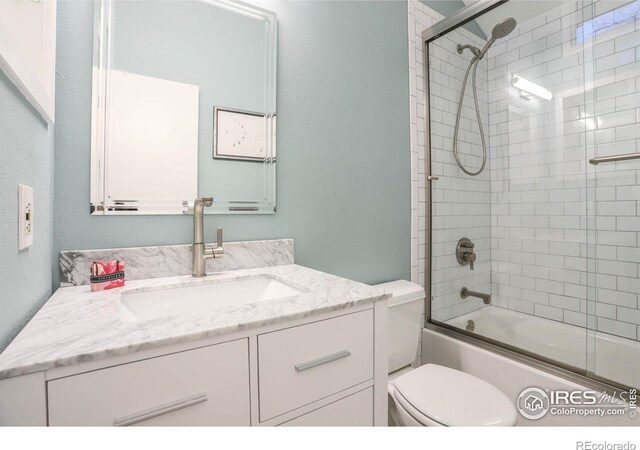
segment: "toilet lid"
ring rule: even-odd
[[[514,426],[517,420],[516,407],[502,392],[492,385],[478,378],[457,370],[433,364],[427,364],[399,377],[395,381],[395,387],[399,393],[413,408],[427,417],[446,426]],[[415,418],[420,421],[420,416]]]

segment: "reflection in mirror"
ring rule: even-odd
[[[91,181],[91,213],[103,215],[142,214],[182,214],[182,203],[201,196],[214,197],[214,205],[208,213],[246,213],[271,214],[275,212],[275,174],[276,14],[249,5],[225,0],[157,1],[103,0],[96,4],[93,85]]]

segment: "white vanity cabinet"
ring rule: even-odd
[[[370,412],[374,409],[373,402],[374,396],[372,387],[370,387],[318,409],[284,423],[280,426],[374,426],[373,416]]]
[[[205,339],[149,349],[114,357],[59,367],[26,375],[0,380],[0,425],[46,425],[151,426],[188,425],[223,426],[323,426],[360,426],[385,425],[387,413],[386,300],[375,303],[231,333]]]
[[[124,425],[250,425],[248,339],[234,341],[89,372],[48,382],[48,401],[49,425]]]
[[[264,334],[258,335],[260,411],[260,420],[264,421],[348,388],[373,379],[373,311],[369,310],[335,318]]]

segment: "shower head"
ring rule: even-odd
[[[484,47],[476,56],[477,59],[482,59],[488,50],[495,42],[498,39],[504,38],[514,30],[518,22],[513,18],[506,18],[499,22],[495,25],[492,31],[492,35]]]
[[[482,50],[480,50],[471,45],[465,45],[457,44],[457,50],[459,54],[463,53],[464,49],[470,49],[474,56],[473,62],[474,61],[482,59],[490,47],[494,44],[497,39],[503,38],[510,34],[514,30],[517,25],[516,19],[512,18],[505,18],[496,24],[492,30],[492,34]]]
[[[492,37],[494,40],[506,37],[509,34],[516,28],[517,22],[514,18],[506,18],[501,21],[495,25],[492,31]]]
[[[453,140],[453,152],[457,163],[461,170],[468,175],[473,176],[477,176],[484,170],[487,159],[487,150],[481,116],[478,104],[476,85],[476,72],[479,62],[484,56],[490,47],[494,44],[497,39],[503,38],[512,32],[518,24],[514,18],[506,18],[496,24],[492,31],[492,35],[487,42],[482,50],[479,50],[475,47],[471,45],[465,45],[457,44],[457,53],[462,54],[465,49],[469,49],[474,55],[470,62],[465,74],[458,104]],[[471,171],[465,168],[459,157],[457,144],[460,121],[465,90],[469,74],[473,67],[473,73],[472,78],[473,92],[476,114],[483,152],[483,158],[481,166],[477,171]]]

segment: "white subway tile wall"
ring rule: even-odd
[[[432,173],[440,179],[433,182],[432,199],[432,262],[431,273],[432,295],[432,315],[435,320],[443,321],[482,307],[482,301],[475,298],[461,299],[459,290],[463,287],[487,293],[491,292],[490,216],[491,208],[489,169],[477,177],[470,177],[459,171],[452,151],[455,119],[464,76],[472,55],[468,49],[460,56],[455,49],[458,43],[482,47],[484,43],[482,39],[465,29],[460,28],[435,41],[429,48],[430,106],[431,117],[430,126]],[[422,32],[444,17],[417,1],[409,0],[409,23],[413,22],[413,34],[408,45],[415,50],[415,67],[410,67],[410,75],[416,88],[411,94],[412,110],[417,112],[411,123],[412,164],[419,164],[413,172],[412,209],[416,215],[413,219],[415,264],[413,268],[417,283],[424,284],[426,232],[424,93]],[[460,123],[458,144],[461,160],[471,170],[478,170],[482,160],[482,148],[475,113],[470,79],[466,91]],[[488,100],[487,61],[485,57],[479,64],[477,71],[477,89],[481,115],[488,140]],[[477,260],[474,270],[458,264],[455,254],[457,242],[464,237],[470,238],[475,245]]]
[[[495,305],[633,339],[640,338],[638,301],[640,252],[639,247],[640,224],[638,217],[640,166],[637,161],[591,166],[586,161],[592,157],[640,151],[640,84],[639,21],[636,16],[623,18],[617,27],[610,21],[603,21],[606,31],[598,32],[598,16],[622,4],[618,2],[567,2],[562,6],[523,23],[503,42],[498,42],[489,52],[489,113],[491,143],[492,271],[502,276],[493,278],[493,300]],[[526,101],[510,83],[513,72],[554,93],[550,102],[536,97]],[[593,23],[593,31],[579,36],[577,29]]]
[[[640,3],[598,2],[570,2],[520,24],[509,36],[495,43],[478,68],[478,94],[488,140],[489,158],[487,170],[477,177],[466,176],[457,168],[452,151],[453,128],[462,79],[470,54],[458,55],[454,46],[459,42],[481,46],[485,42],[461,28],[430,44],[431,137],[433,174],[441,177],[433,189],[433,257],[432,261],[433,317],[441,321],[483,306],[477,300],[465,301],[459,298],[460,286],[492,293],[494,305],[634,339],[640,339],[640,164],[637,160],[593,166],[586,161],[591,157],[640,151]],[[424,281],[425,199],[422,46],[420,32],[443,17],[416,1],[409,0],[410,47],[416,53],[411,57],[412,244],[412,278],[420,283]],[[478,168],[481,150],[469,84],[460,128],[464,163],[471,168]],[[459,266],[455,258],[455,243],[463,236],[473,239],[479,260],[475,271]],[[514,73],[554,93],[550,102],[534,96],[525,100],[511,82]]]

